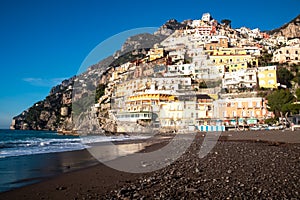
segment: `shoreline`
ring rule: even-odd
[[[43,180],[42,182],[36,183],[12,190],[0,193],[0,199],[15,199],[19,198],[26,199],[39,199],[43,198],[58,199],[64,198],[69,199],[87,197],[90,195],[95,198],[102,198],[103,196],[107,196],[116,198],[114,191],[123,188],[126,184],[131,183],[143,177],[155,174],[158,172],[154,172],[139,174],[135,174],[122,172],[112,169],[101,163],[96,163],[95,165],[63,173],[57,176],[51,177],[47,180]],[[215,148],[223,145],[244,146],[264,147],[267,151],[270,148],[283,148],[283,150],[291,148],[298,148],[300,139],[299,131],[294,132],[288,131],[276,131],[272,132],[260,131],[261,132],[251,131],[247,132],[226,132],[222,133],[217,145]],[[141,152],[150,152],[160,148],[168,143],[168,139],[160,140],[157,138],[152,138],[151,141]],[[197,133],[198,141],[203,141],[203,133]],[[212,154],[208,154],[203,160],[205,161]],[[167,169],[159,170],[158,173],[165,170],[170,171]],[[137,142],[135,141],[121,141],[124,142]],[[190,155],[190,150],[186,152]],[[72,191],[78,191],[73,194]],[[277,138],[281,136],[279,141]],[[79,152],[74,153],[78,154]]]
[[[97,165],[101,162],[92,156],[89,149],[93,149],[93,146],[100,147],[105,147],[109,142],[105,141],[103,142],[89,143],[89,148],[67,151],[43,153],[28,155],[15,156],[11,156],[0,159],[0,170],[2,165],[4,167],[0,171],[2,180],[0,180],[0,197],[2,192],[7,192],[21,188],[33,184],[39,183],[51,178],[59,176],[65,173],[68,173],[88,168],[88,167]],[[156,137],[151,139],[138,138],[123,140],[112,141],[112,143],[120,147],[133,146],[137,144],[142,144],[137,146],[143,149],[130,149],[126,151],[118,152],[126,155],[111,154],[113,155],[104,155],[104,159],[106,156],[108,161],[117,158],[115,157],[125,156],[132,153],[137,151],[142,150],[156,141],[162,141]],[[15,173],[18,173],[19,178],[11,177],[15,175],[11,174],[11,170],[15,170]],[[16,169],[16,166],[12,166],[6,169],[12,163],[21,167]],[[34,163],[41,163],[41,162],[46,164],[31,164]],[[157,136],[160,138],[162,136]]]

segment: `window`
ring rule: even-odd
[[[242,116],[244,117],[248,116],[247,115],[246,111],[242,111]]]
[[[270,73],[269,72],[268,77],[272,77],[273,75],[274,74]]]
[[[260,106],[260,102],[258,102],[260,101],[256,102],[256,107],[259,108]]]
[[[242,102],[238,102],[238,107],[241,108],[242,108]]]
[[[265,75],[263,73],[259,73],[258,76],[260,78],[265,78]]]
[[[254,117],[254,112],[252,111],[250,111],[250,116],[253,117]]]
[[[274,80],[269,80],[268,83],[269,84],[273,85],[274,84]]]
[[[248,107],[251,108],[252,108],[253,105],[251,101],[249,102],[248,103]]]
[[[236,117],[237,115],[236,111],[233,111],[232,113],[233,117]]]
[[[295,51],[295,54],[298,54],[298,51]]]

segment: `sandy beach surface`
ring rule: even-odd
[[[255,199],[300,199],[300,131],[248,131],[246,132],[224,132],[212,150],[204,158],[200,158],[198,153],[204,140],[205,133],[198,133],[192,144],[182,156],[174,162],[162,169],[147,173],[129,173],[116,170],[100,163],[86,168],[65,173],[48,179],[41,182],[6,192],[0,193],[0,199],[6,200],[11,199],[217,199],[232,199],[236,198]],[[148,142],[143,152],[152,152],[168,144],[170,139],[157,137]],[[87,150],[73,152],[68,156],[82,156],[87,154]]]

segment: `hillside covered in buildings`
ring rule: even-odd
[[[200,19],[194,20],[187,20],[181,23],[171,19],[153,34],[143,34],[128,38],[123,47],[112,56],[92,66],[84,73],[65,81],[60,85],[53,88],[46,99],[35,104],[30,108],[14,118],[10,128],[17,129],[84,131],[94,132],[100,130],[113,133],[118,132],[146,132],[150,130],[165,132],[186,130],[191,131],[198,130],[208,125],[226,127],[235,126],[253,126],[259,124],[280,122],[279,118],[288,117],[299,113],[300,83],[299,61],[300,41],[298,34],[291,37],[288,27],[293,27],[293,31],[299,27],[298,17],[280,29],[269,32],[263,32],[258,29],[251,29],[244,27],[235,29],[231,28],[230,19],[216,20],[208,13],[204,13]]]

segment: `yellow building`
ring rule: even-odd
[[[164,48],[152,48],[151,50],[150,48],[149,55],[149,61],[152,61],[157,59],[160,58],[164,57]]]
[[[151,93],[145,92],[141,92],[141,93],[130,96],[126,102],[126,107],[128,112],[132,112],[141,111],[144,109],[148,110],[149,112],[151,108],[150,107],[154,105],[159,105],[160,102],[165,102],[174,101],[175,98],[174,95],[168,94],[164,94],[156,92]]]
[[[247,53],[246,49],[242,48],[221,48],[217,49],[212,49],[214,50],[207,49],[205,52],[209,55],[213,56],[220,55],[247,55]]]
[[[161,103],[162,104],[167,103],[171,101],[174,101],[175,99],[174,95],[155,92],[140,92],[133,95],[129,96],[125,102],[125,103],[124,107],[119,107],[117,111],[117,115],[118,120],[123,121],[129,121],[134,122],[138,120],[157,120],[157,114],[160,110]]]
[[[217,50],[207,50],[205,51],[207,55],[209,55],[211,61],[213,65],[217,66],[221,66],[224,67],[225,71],[229,72],[233,72],[238,71],[242,69],[247,69],[248,65],[255,67],[259,66],[258,65],[258,59],[254,56],[250,55],[245,49],[241,48],[221,48]]]
[[[276,88],[278,87],[277,82],[277,76],[276,71],[277,67],[275,66],[267,66],[265,67],[258,67],[258,83],[260,88]]]
[[[240,70],[246,70],[248,65],[247,62],[248,61],[236,63],[232,62],[235,64],[230,63],[232,64],[226,64],[224,67],[225,72],[236,72]]]

